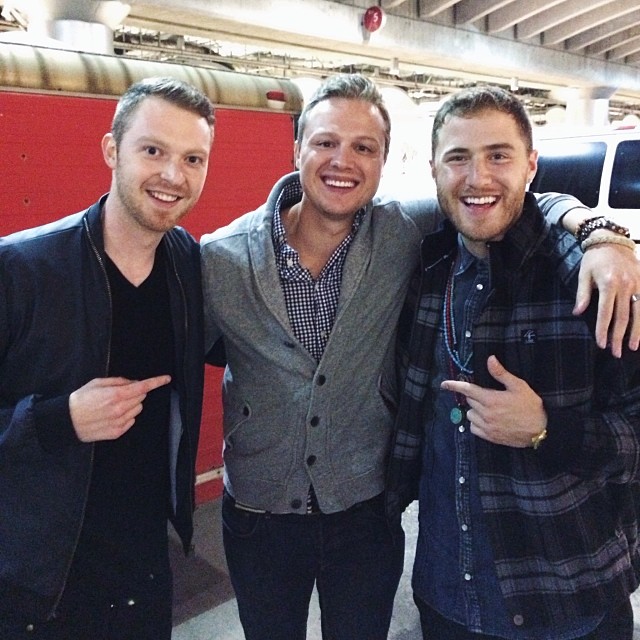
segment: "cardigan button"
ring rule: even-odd
[[[299,499],[294,499],[291,501],[291,505],[292,509],[296,510],[300,508],[302,505],[302,501]]]

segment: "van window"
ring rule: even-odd
[[[606,153],[606,143],[599,141],[590,141],[575,142],[565,140],[556,142],[542,142],[537,147],[540,153],[537,172],[530,186],[530,190],[537,193],[550,192],[568,193],[576,197],[588,207],[595,208],[598,204],[603,165]]]
[[[613,208],[640,208],[640,140],[629,140],[620,142],[617,146],[613,165],[609,198],[609,206]]]

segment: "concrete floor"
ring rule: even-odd
[[[174,628],[172,640],[245,640],[238,618],[234,595],[229,579],[222,548],[220,514],[220,500],[216,500],[198,508],[195,515],[195,554],[185,558],[177,541],[172,537],[171,553],[174,570]],[[421,640],[418,615],[412,600],[410,584],[411,567],[417,534],[417,503],[413,503],[405,513],[403,519],[406,536],[405,570],[396,598],[389,640]],[[321,640],[319,611],[317,599],[313,599],[309,617],[308,640]],[[633,640],[640,640],[640,589],[633,597],[636,622]]]

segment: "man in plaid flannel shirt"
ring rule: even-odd
[[[535,173],[537,157],[532,145],[531,124],[520,102],[505,91],[488,87],[459,92],[442,105],[434,121],[432,167],[441,207],[448,219],[440,230],[424,237],[421,264],[401,319],[399,354],[403,384],[388,478],[388,510],[394,515],[419,494],[420,526],[413,577],[414,597],[420,611],[424,638],[442,640],[520,639],[553,640],[632,640],[633,618],[629,596],[638,585],[639,557],[636,508],[640,467],[640,359],[637,351],[623,351],[621,358],[598,348],[593,335],[594,305],[583,317],[572,314],[581,250],[574,241],[546,222],[526,186]]]

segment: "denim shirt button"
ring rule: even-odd
[[[521,627],[524,623],[524,618],[522,615],[518,614],[513,617],[514,626],[515,625]]]

